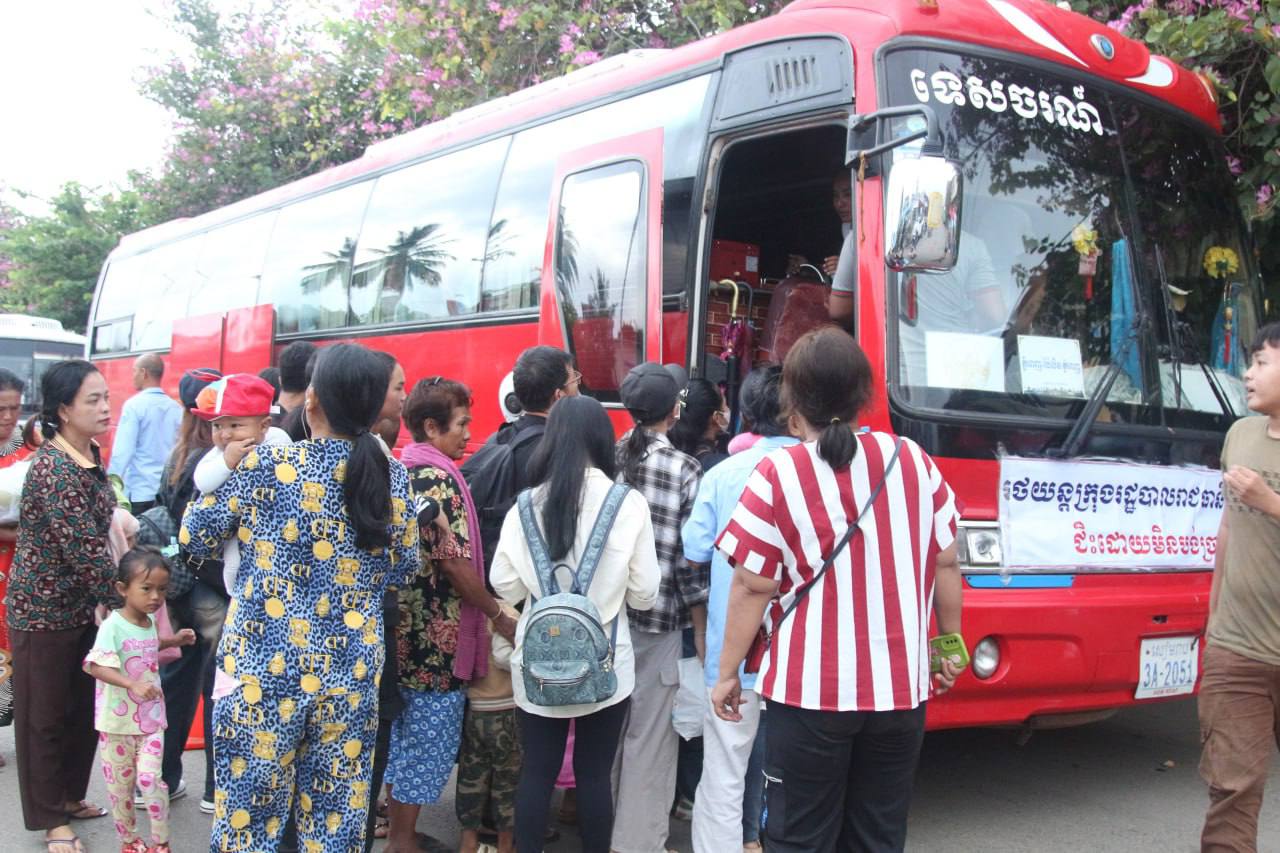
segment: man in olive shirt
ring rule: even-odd
[[[1202,851],[1253,851],[1257,849],[1257,824],[1274,741],[1280,731],[1280,492],[1280,345],[1280,322],[1260,328],[1254,343],[1251,364],[1245,375],[1248,407],[1264,417],[1246,417],[1235,423],[1227,435],[1221,458],[1226,502],[1218,537],[1199,709],[1203,748],[1200,771],[1210,788],[1210,803],[1202,835]]]

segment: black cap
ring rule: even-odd
[[[671,370],[653,362],[645,362],[634,367],[623,380],[620,390],[621,402],[640,424],[654,423],[667,417],[674,408],[681,390],[679,378]]]
[[[188,410],[194,409],[197,404],[196,398],[200,391],[213,382],[219,379],[224,375],[218,370],[213,368],[195,368],[185,372],[179,383],[179,394],[183,407]]]

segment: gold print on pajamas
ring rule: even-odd
[[[372,752],[377,726],[376,702],[358,692],[275,698],[247,694],[243,688],[219,700],[214,710],[216,791],[211,850],[215,853],[251,853],[276,849],[291,806],[296,811],[300,850],[362,853],[370,784]]]

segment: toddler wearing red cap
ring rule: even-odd
[[[197,396],[193,414],[211,423],[214,445],[198,464],[194,474],[194,483],[201,494],[210,494],[224,484],[235,469],[254,446],[287,444],[292,443],[287,433],[271,425],[271,410],[275,389],[270,383],[253,374],[229,374],[203,388]],[[235,584],[240,562],[239,540],[232,537],[223,546],[223,580],[228,595],[235,597]]]

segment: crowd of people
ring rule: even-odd
[[[956,499],[919,445],[858,427],[872,385],[871,367],[850,336],[831,326],[801,338],[782,365],[758,366],[744,381],[736,426],[719,387],[675,367],[643,362],[621,381],[620,399],[633,424],[619,441],[605,407],[585,393],[570,353],[543,345],[522,352],[510,382],[521,410],[467,459],[474,402],[464,377],[407,377],[392,357],[356,344],[290,344],[261,375],[186,370],[175,402],[161,390],[165,363],[153,354],[139,358],[107,468],[97,441],[112,426],[106,379],[87,361],[60,362],[43,375],[38,429],[24,438],[15,414],[23,383],[0,370],[0,465],[28,464],[17,529],[0,527],[0,560],[9,560],[3,645],[10,652],[18,770],[26,827],[44,832],[49,853],[85,851],[73,822],[111,815],[124,853],[168,853],[168,804],[188,794],[182,759],[197,708],[203,706],[206,749],[199,807],[212,816],[210,850],[367,851],[382,836],[390,853],[421,850],[418,815],[453,783],[463,851],[540,851],[554,835],[553,796],[590,853],[663,853],[671,815],[691,815],[694,850],[901,850],[927,698],[950,688],[960,670],[947,660],[930,673],[929,631],[959,632],[961,584],[956,561]],[[700,739],[677,735],[672,713],[693,688]],[[105,808],[84,799],[96,764],[111,798]],[[149,815],[149,833],[137,828],[135,804]],[[885,542],[911,543],[884,559]]]

